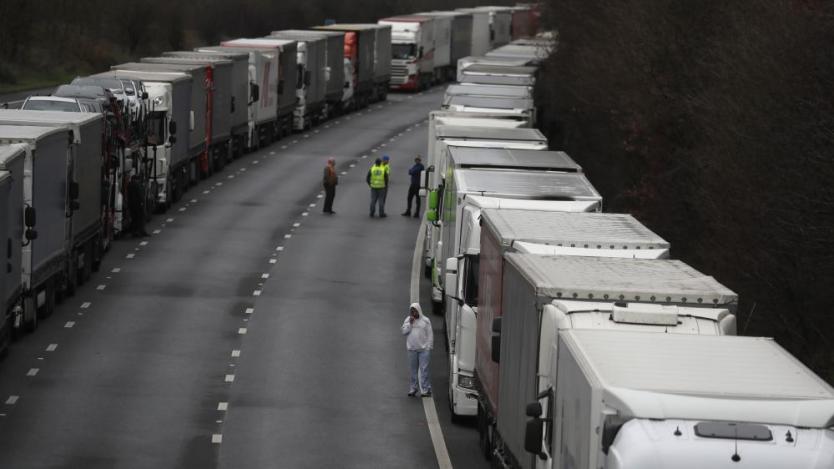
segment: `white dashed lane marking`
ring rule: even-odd
[[[260,296],[262,292],[261,290],[254,290],[253,292],[253,296]]]
[[[293,226],[294,227],[296,228],[301,226],[301,224],[299,223],[294,223]]]
[[[66,322],[64,327],[67,328],[73,328],[75,324],[75,322],[73,321],[70,321]]]
[[[276,264],[278,260],[273,258],[269,260],[270,265],[271,264]]]
[[[238,334],[241,335],[245,335],[247,332],[247,328],[239,328],[238,330]]]
[[[234,382],[235,378],[235,375],[233,374],[229,374],[225,375],[225,382],[230,383]]]
[[[99,289],[100,291],[105,289],[107,285],[101,284],[96,287],[98,291]]]
[[[170,223],[174,221],[174,218],[169,218],[165,220],[167,221],[165,222]]]
[[[46,349],[47,352],[52,352],[56,350],[58,346],[58,344],[54,344],[54,343],[47,346]]]
[[[91,303],[89,302],[85,302],[79,307],[82,309],[88,309],[91,305]]]
[[[156,235],[161,233],[161,230],[159,229],[157,229],[152,232],[152,233]]]
[[[26,376],[34,377],[35,376],[38,374],[39,370],[38,368],[32,368],[27,372]]]
[[[228,409],[228,403],[226,402],[219,402],[218,405],[217,410],[220,411],[227,411]]]
[[[148,241],[142,241],[141,243],[140,241],[140,246],[146,246],[148,245]]]
[[[250,308],[246,308],[245,313],[246,314],[253,314],[254,312],[254,308],[248,307]]]
[[[241,353],[241,351],[239,350],[233,350],[231,353],[231,357],[236,358],[240,357]]]
[[[276,246],[276,251],[280,251],[279,252],[284,250],[284,247],[282,246],[278,246],[277,248]]]
[[[268,279],[270,276],[270,274],[268,273],[263,273],[261,276],[262,279]]]
[[[135,258],[135,254],[134,253],[130,253],[126,255],[126,257],[127,259],[131,259]]]
[[[215,444],[221,444],[222,442],[222,434],[213,434],[212,437],[212,443]]]
[[[17,395],[10,395],[5,402],[6,405],[15,405],[19,399],[19,396]]]
[[[285,234],[284,237],[285,239],[289,239],[293,236],[290,234]]]

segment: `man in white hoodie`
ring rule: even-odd
[[[401,328],[402,334],[406,336],[406,344],[408,353],[410,374],[410,386],[408,395],[414,397],[418,391],[418,371],[419,369],[420,387],[422,391],[421,397],[431,397],[431,385],[429,368],[431,351],[433,347],[433,333],[431,324],[429,319],[423,315],[419,303],[412,303],[410,307],[410,313],[405,319]]]

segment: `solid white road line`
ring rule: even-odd
[[[438,464],[440,469],[451,469],[452,465],[436,410],[435,401],[433,397],[431,398],[421,398],[431,438]],[[419,302],[420,298],[420,283],[422,267],[422,249],[425,239],[425,219],[423,219],[420,225],[412,260],[412,265],[410,289],[411,303]]]

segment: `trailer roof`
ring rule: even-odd
[[[510,128],[488,127],[440,125],[435,128],[435,134],[436,138],[453,138],[464,139],[487,140],[528,141],[547,143],[547,139],[538,129],[526,128]]]
[[[537,72],[537,67],[531,66],[506,65],[486,63],[473,63],[465,68],[463,72],[470,74],[483,74],[509,76],[532,76]]]
[[[151,61],[150,63],[159,63],[162,61],[170,61],[171,63],[175,63],[216,64],[233,64],[232,60],[219,54],[195,52],[166,52],[163,56],[155,57],[145,57],[141,59],[144,63],[145,59]]]
[[[502,109],[532,109],[534,106],[533,100],[529,98],[519,98],[495,96],[459,95],[452,95],[450,96],[445,96],[443,100],[443,106],[450,106],[455,105],[481,108]]]
[[[607,404],[621,409],[632,416],[643,418],[733,421],[789,425],[813,428],[827,428],[834,425],[834,389],[770,338],[729,336],[677,335],[636,332],[572,329],[559,332],[565,345],[582,357],[580,365],[586,373],[594,375],[604,389],[603,397]]]
[[[502,85],[474,84],[452,84],[447,87],[445,91],[446,96],[466,95],[471,96],[485,96],[500,97],[523,98],[528,98],[532,97],[532,91],[530,86]]]
[[[205,70],[207,66],[203,63],[189,63],[185,62],[181,63],[165,63],[143,62],[134,62],[116,65],[111,67],[112,70],[136,70],[151,71],[155,70],[168,71],[179,71],[188,72]]]
[[[415,22],[420,23],[432,20],[431,15],[424,13],[417,13],[419,14],[407,15],[401,15],[383,18],[378,21],[399,22]]]
[[[26,125],[35,125],[35,126],[55,124],[70,125],[81,125],[98,120],[103,119],[103,115],[99,113],[76,112],[40,111],[4,109],[0,109],[0,122],[6,123],[15,122]]]
[[[338,32],[332,32],[312,30],[281,30],[279,31],[273,31],[270,33],[270,37],[280,37],[296,39],[300,38],[305,41],[314,40],[325,40],[329,37],[338,36],[342,36],[345,34]]]
[[[487,52],[485,56],[492,57],[505,57],[516,58],[514,57],[528,58],[538,60],[542,60],[548,57],[550,51],[548,47],[544,45],[530,45],[508,44]]]
[[[34,141],[61,132],[67,132],[68,128],[60,127],[28,126],[29,125],[12,125],[0,124],[0,139],[6,140],[10,140],[14,143],[20,143]]]
[[[196,56],[204,56],[209,57],[214,56],[221,57],[242,58],[248,60],[248,52],[240,48],[223,48],[223,50],[210,50],[202,48],[197,48],[200,50],[182,51],[171,51],[162,53],[165,56],[185,57]]]
[[[517,57],[473,56],[469,56],[459,59],[459,62],[468,63],[467,69],[472,66],[478,64],[500,66],[505,67],[509,66],[524,67],[530,67],[530,58]]]
[[[474,193],[478,195],[489,195],[510,198],[517,198],[521,197],[531,200],[580,200],[599,201],[603,199],[584,175],[580,173],[564,173],[560,172],[496,169],[478,168],[480,169],[456,169],[453,174],[458,190],[465,193]]]
[[[378,28],[379,25],[374,25],[362,23],[336,23],[336,24],[317,26],[313,28],[317,30],[321,29],[324,30],[347,31],[363,31],[379,29]]]
[[[461,167],[476,166],[481,167],[530,168],[537,168],[569,172],[581,172],[582,168],[568,155],[561,151],[528,150],[496,148],[479,148],[448,145],[448,150],[456,166]]]
[[[135,79],[145,82],[170,82],[191,81],[192,77],[186,73],[171,71],[137,70],[123,70],[119,69],[101,73],[93,76],[120,78]]]
[[[541,211],[509,209],[484,209],[481,214],[483,226],[490,226],[492,232],[503,246],[508,246],[517,241],[559,246],[612,250],[626,249],[669,250],[670,244],[631,216],[626,214]]]
[[[296,29],[291,29],[287,30],[283,30],[279,32],[286,32],[310,34],[318,34],[323,35],[328,37],[341,36],[345,36],[344,31],[330,31],[322,30],[306,29],[302,30]],[[275,33],[280,31],[272,31]]]
[[[701,273],[683,262],[675,260],[657,260],[567,256],[540,256],[528,254],[510,253],[505,258],[522,273],[541,295],[553,298],[578,299],[597,299],[699,305],[721,305],[732,304],[737,301],[737,295],[712,277]]]
[[[269,38],[240,38],[235,40],[224,41],[220,44],[223,46],[229,46],[236,47],[241,46],[245,47],[268,48],[280,48],[286,45],[295,43],[298,41],[285,39]]]
[[[253,52],[270,53],[275,53],[276,47],[265,47],[236,45],[234,46],[215,46],[203,47],[195,48],[199,51],[221,52],[220,53],[231,51],[239,51],[247,53]]]

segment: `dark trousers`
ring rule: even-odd
[[[335,185],[331,186],[332,185],[325,185],[324,187],[325,191],[325,195],[323,211],[327,213],[334,211],[332,209],[336,190]]]
[[[409,186],[407,201],[407,206],[406,213],[411,213],[412,202],[412,198],[416,199],[415,200],[415,207],[414,216],[419,215],[421,202],[419,194],[419,184],[413,184]]]

